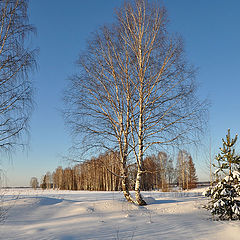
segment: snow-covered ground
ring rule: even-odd
[[[88,239],[142,239],[176,240],[195,239],[240,240],[240,221],[235,221],[229,222],[213,221],[209,212],[202,208],[202,205],[206,203],[206,198],[201,195],[201,191],[163,193],[159,192],[142,192],[149,205],[142,207],[136,206],[125,201],[121,193],[117,192],[99,192],[77,191],[37,190],[25,189],[10,189],[2,191],[4,201],[1,203],[2,207],[8,208],[6,220],[0,226],[0,239],[33,240],[40,240],[44,239],[48,240],[57,239],[63,240]]]

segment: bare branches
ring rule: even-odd
[[[72,125],[74,134],[87,136],[87,145],[93,136],[93,142],[103,142],[106,148],[118,148],[122,165],[122,176],[126,177],[127,171],[126,166],[127,158],[134,156],[138,168],[135,187],[137,204],[145,204],[140,195],[140,187],[141,175],[145,173],[143,163],[143,155],[148,153],[154,145],[173,144],[191,137],[193,133],[202,129],[202,121],[206,107],[205,103],[198,100],[194,80],[195,70],[186,62],[182,39],[167,32],[167,21],[166,9],[150,3],[146,0],[137,0],[133,2],[126,2],[124,6],[117,11],[117,22],[110,27],[105,26],[99,29],[88,42],[88,49],[78,58],[79,74],[70,80],[70,85],[65,99],[69,107],[65,113],[65,119]]]
[[[24,0],[15,0],[11,1],[7,0],[2,0],[0,3],[0,146],[9,149],[10,146],[14,146],[17,142],[17,138],[27,129],[30,114],[32,110],[32,83],[28,78],[29,72],[33,70],[36,66],[35,58],[36,50],[33,50],[26,48],[26,37],[36,30],[28,23],[27,10],[27,2]]]

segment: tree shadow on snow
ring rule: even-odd
[[[66,236],[62,236],[58,239],[63,240],[74,240],[78,239],[74,237],[69,235],[64,235]]]
[[[160,204],[175,203],[182,202],[181,200],[165,199],[161,200],[157,200],[152,197],[144,197],[144,199],[148,205],[156,204]]]
[[[62,202],[64,200],[62,199],[51,198],[45,197],[38,197],[40,198],[39,205],[43,206],[48,205],[54,205]]]
[[[48,197],[37,197],[33,196],[35,197],[28,197],[25,199],[29,198],[27,199],[31,198],[29,199],[34,199],[38,200],[39,207],[40,206],[54,205],[60,203],[64,201],[67,202],[71,202],[73,203],[82,202],[78,200],[76,201],[77,200],[72,200],[60,198]]]

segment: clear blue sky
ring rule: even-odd
[[[29,147],[25,152],[18,151],[12,155],[11,160],[6,159],[1,162],[8,178],[8,185],[15,186],[29,185],[30,177],[35,176],[39,178],[48,171],[52,171],[59,165],[67,165],[62,160],[62,156],[66,155],[71,144],[71,138],[68,134],[59,110],[62,106],[62,94],[67,78],[76,70],[74,65],[79,53],[84,47],[89,34],[103,24],[112,22],[114,18],[114,8],[120,6],[123,1],[119,0],[40,0],[30,0],[29,8],[30,22],[36,26],[38,34],[34,39],[33,44],[41,49],[38,60],[39,68],[37,72],[33,77],[36,90],[35,100],[36,108],[33,114],[31,123]],[[206,156],[201,155],[201,151],[207,153],[208,149],[210,136],[212,143],[212,153],[216,154],[221,143],[221,138],[225,136],[228,128],[232,129],[232,133],[240,133],[240,102],[239,98],[240,92],[240,25],[240,1],[236,0],[229,1],[225,0],[164,0],[164,4],[167,8],[170,21],[170,30],[181,34],[185,40],[186,50],[189,61],[199,68],[197,80],[200,84],[199,94],[203,97],[208,97],[211,101],[209,130],[204,142],[205,148],[197,153],[193,154],[194,158],[197,154],[196,164],[200,180],[207,178],[204,174]]]

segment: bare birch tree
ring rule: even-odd
[[[38,188],[39,184],[37,178],[36,177],[32,177],[30,181],[30,186],[35,189]]]
[[[80,72],[70,80],[70,84],[65,99],[69,107],[65,112],[66,121],[73,129],[75,135],[81,134],[82,140],[85,138],[88,147],[97,147],[111,149],[118,149],[120,153],[122,188],[125,196],[128,200],[140,205],[146,204],[140,193],[141,177],[145,172],[143,166],[143,157],[154,145],[173,144],[187,136],[193,139],[195,130],[201,130],[201,121],[204,110],[204,104],[198,101],[195,95],[194,74],[193,68],[187,64],[184,54],[183,42],[180,37],[173,36],[166,30],[167,22],[166,9],[155,4],[151,4],[144,0],[136,0],[131,2],[127,2],[116,13],[116,23],[110,26],[104,26],[97,31],[88,42],[87,50],[80,55],[78,63]],[[128,191],[128,180],[127,161],[131,158],[135,158],[137,169],[135,188],[136,201],[131,197]]]
[[[6,149],[10,148],[17,143],[17,138],[27,129],[30,115],[32,108],[32,83],[28,78],[29,72],[35,68],[35,53],[37,52],[26,47],[26,38],[35,30],[28,22],[28,17],[27,13],[28,5],[26,0],[1,0],[0,3],[0,147]]]
[[[131,115],[131,100],[134,89],[131,82],[131,74],[130,49],[125,40],[121,38],[121,32],[118,25],[114,25],[110,28],[105,26],[95,33],[93,37],[88,43],[87,51],[80,56],[78,64],[81,70],[79,74],[70,79],[70,85],[66,93],[65,98],[66,104],[71,107],[65,110],[65,116],[67,123],[71,125],[75,135],[81,134],[82,138],[82,142],[85,142],[88,149],[97,148],[111,150],[118,149],[120,156],[121,175],[117,175],[122,179],[122,188],[124,195],[129,202],[134,202],[129,192],[129,184],[127,163],[129,152],[129,138]]]
[[[180,150],[178,154],[177,165],[177,175],[179,188],[180,186],[182,190],[187,189],[189,188],[187,187],[188,181],[188,164],[189,154],[184,150]]]
[[[138,171],[135,184],[136,200],[140,205],[145,204],[140,194],[140,189],[141,175],[144,174],[143,164],[143,155],[155,145],[171,144],[172,145],[185,140],[189,142],[195,139],[195,133],[202,128],[202,120],[204,115],[205,103],[199,101],[196,95],[196,88],[194,82],[194,69],[186,62],[183,44],[181,37],[171,35],[167,30],[167,18],[165,9],[149,3],[143,0],[139,0],[125,5],[125,7],[118,12],[118,18],[124,33],[122,36],[126,41],[132,51],[133,61],[132,60],[133,83],[136,95],[132,100],[131,105],[132,109],[131,130],[131,137],[133,150],[138,166]]]

